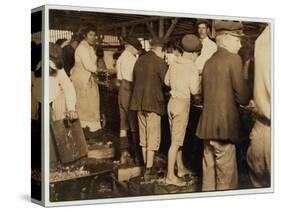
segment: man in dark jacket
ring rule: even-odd
[[[243,25],[239,22],[225,21],[220,21],[215,25],[216,31],[216,41],[219,47],[217,52],[207,61],[203,70],[202,84],[203,88],[203,110],[199,122],[197,130],[197,136],[204,140],[203,171],[203,184],[202,188],[204,191],[233,189],[238,187],[238,176],[237,169],[236,152],[234,142],[240,139],[239,109],[239,104],[244,105],[248,103],[249,99],[247,86],[243,78],[241,57],[237,54],[241,46],[240,37],[243,35],[242,30]]]
[[[75,61],[75,51],[79,43],[81,38],[76,34],[74,34],[71,39],[70,43],[63,47],[62,50],[62,56],[64,64],[64,69],[68,76],[70,76],[71,69],[73,68]]]
[[[166,108],[165,110],[164,96],[162,88],[166,72],[168,68],[167,64],[164,61],[164,54],[162,50],[164,43],[162,40],[157,39],[153,39],[151,43],[151,50],[137,60],[134,67],[133,93],[131,99],[130,109],[138,112],[138,119],[140,139],[140,146],[142,147],[143,159],[146,166],[146,170],[144,176],[146,181],[151,179],[151,170],[153,165],[154,153],[159,149],[161,136],[161,115],[164,115]]]

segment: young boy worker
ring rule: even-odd
[[[136,63],[134,69],[134,85],[130,107],[131,110],[137,111],[140,139],[140,145],[142,148],[143,158],[145,165],[145,170],[144,177],[145,181],[150,181],[153,177],[152,166],[153,168],[154,156],[155,152],[159,149],[161,138],[161,116],[165,114],[166,110],[165,111],[164,93],[162,87],[164,84],[164,80],[168,67],[164,60],[164,51],[163,53],[164,40],[154,38],[151,42],[151,50],[139,58]]]
[[[139,141],[138,130],[137,115],[136,111],[129,110],[129,105],[131,100],[132,90],[133,76],[133,72],[134,66],[137,60],[137,55],[138,51],[143,47],[137,38],[130,36],[122,38],[125,44],[125,49],[120,56],[117,61],[117,66],[116,64],[117,72],[117,77],[120,83],[118,98],[119,107],[120,115],[120,140],[119,144],[120,162],[123,164],[128,162],[131,157],[129,156],[133,156],[136,164],[141,162],[141,154],[138,154],[138,149]],[[131,142],[128,143],[127,130],[131,130]]]
[[[182,158],[182,152],[181,148],[183,144],[187,125],[189,117],[190,103],[191,94],[197,94],[199,90],[200,84],[199,74],[195,65],[195,61],[198,56],[198,54],[201,50],[202,46],[201,42],[197,36],[190,34],[183,36],[181,42],[181,47],[184,53],[180,56],[176,57],[175,61],[171,64],[165,77],[165,85],[172,87],[170,92],[171,96],[168,105],[168,114],[170,126],[171,136],[171,145],[168,154],[168,169],[166,179],[166,184],[170,184],[178,186],[184,186],[185,182],[179,177],[182,177],[188,172],[184,166]],[[175,174],[175,165],[177,162],[177,177]]]

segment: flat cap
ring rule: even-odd
[[[238,37],[244,36],[243,29],[243,24],[241,22],[235,21],[219,21],[215,23],[216,35],[227,34]]]
[[[202,43],[198,37],[196,35],[192,34],[188,34],[184,36],[181,41],[181,45],[183,50],[187,52],[197,52],[201,51],[202,47]]]
[[[124,42],[129,44],[131,45],[138,50],[142,49],[142,46],[140,42],[136,37],[131,36],[127,36],[123,38],[123,40]]]

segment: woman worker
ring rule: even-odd
[[[86,139],[98,138],[101,134],[100,111],[100,101],[98,84],[95,82],[94,75],[97,71],[97,59],[95,50],[96,38],[96,28],[92,25],[87,25],[83,34],[83,39],[78,46],[75,52],[75,63],[71,74],[71,78],[75,88],[77,97],[77,102],[76,107],[81,123]]]

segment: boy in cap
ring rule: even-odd
[[[242,62],[238,52],[241,47],[241,36],[243,36],[242,29],[243,25],[239,22],[229,21],[220,21],[215,24],[216,32],[216,41],[219,48],[217,52],[209,59],[205,65],[202,78],[203,94],[203,109],[197,129],[196,135],[203,140],[204,146],[202,165],[203,169],[203,182],[202,191],[223,190],[234,189],[238,187],[238,178],[235,143],[241,138],[240,134],[239,105],[246,105],[249,99],[248,90],[246,83],[243,77],[242,68]]]
[[[183,145],[186,129],[188,122],[189,116],[190,102],[191,94],[197,94],[199,90],[200,84],[199,74],[195,65],[195,61],[202,47],[201,42],[197,36],[190,34],[183,36],[181,43],[181,48],[183,52],[181,56],[176,57],[174,62],[171,64],[165,77],[165,84],[171,88],[170,92],[171,96],[168,105],[168,113],[171,135],[171,145],[168,154],[168,169],[166,179],[166,184],[170,184],[178,186],[184,186],[186,183],[179,177],[183,177],[187,173],[187,169],[184,166],[182,158],[182,152],[181,148]],[[175,166],[177,163],[177,177],[175,174]]]
[[[161,135],[161,115],[165,115],[165,108],[164,95],[162,87],[164,84],[164,78],[168,67],[164,60],[164,53],[162,50],[164,44],[164,40],[154,39],[151,42],[151,50],[139,58],[136,63],[134,69],[134,85],[130,108],[132,110],[137,111],[138,120],[140,137],[140,146],[142,147],[143,159],[146,167],[144,175],[145,181],[150,181],[153,176],[152,170],[155,151],[158,151],[160,145]]]
[[[125,44],[125,49],[120,56],[117,61],[117,66],[116,64],[117,72],[117,79],[119,80],[120,84],[118,98],[119,107],[120,115],[120,141],[119,146],[120,160],[121,164],[127,163],[130,158],[129,150],[129,146],[133,147],[132,148],[131,154],[133,154],[136,163],[140,163],[141,161],[140,155],[137,150],[138,144],[138,138],[137,131],[138,133],[137,124],[137,115],[135,111],[129,110],[129,105],[131,98],[132,93],[133,73],[134,66],[137,59],[137,55],[138,51],[142,48],[142,46],[138,39],[134,37],[124,37],[123,40]],[[127,130],[131,131],[132,142],[130,146],[129,144],[127,134]]]

